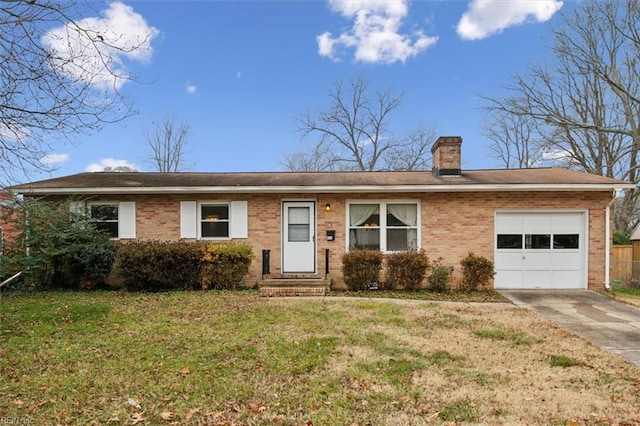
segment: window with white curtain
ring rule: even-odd
[[[419,210],[417,202],[354,202],[348,204],[348,249],[372,249],[387,252],[414,250],[418,250],[419,232]]]

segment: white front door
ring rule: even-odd
[[[316,273],[316,265],[315,202],[311,201],[292,201],[283,203],[282,245],[283,249],[283,273]]]

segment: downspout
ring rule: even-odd
[[[605,209],[605,278],[604,285],[606,291],[611,291],[610,278],[610,267],[611,245],[611,228],[610,224],[611,218],[611,208],[617,198],[617,193],[618,191],[614,189],[614,196],[606,206]]]

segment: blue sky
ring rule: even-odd
[[[75,137],[72,144],[53,141],[51,156],[43,159],[56,167],[55,172],[30,175],[33,180],[126,165],[144,172],[154,168],[144,160],[151,154],[143,132],[167,115],[190,125],[186,162],[189,171],[282,171],[285,156],[298,150],[301,139],[295,120],[303,111],[327,107],[327,91],[339,80],[348,80],[363,74],[374,87],[387,88],[404,95],[402,107],[392,116],[391,127],[395,134],[404,134],[420,125],[435,128],[438,134],[463,136],[463,169],[493,168],[501,164],[487,155],[488,140],[481,135],[480,125],[484,117],[478,95],[496,96],[512,74],[524,72],[528,60],[543,59],[552,40],[551,25],[573,4],[556,0],[379,1],[145,1],[94,3],[93,22],[116,22],[114,31],[124,34],[152,33],[144,55],[123,58],[121,67],[137,75],[138,82],[125,82],[120,89],[133,99],[138,114],[118,123],[107,125],[98,133]]]

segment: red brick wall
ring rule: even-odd
[[[330,273],[337,287],[343,287],[340,260],[345,251],[346,201],[360,199],[385,200],[393,199],[421,200],[421,245],[431,259],[442,257],[445,264],[455,265],[454,280],[460,280],[459,261],[470,251],[493,259],[495,211],[506,209],[529,210],[548,210],[559,209],[588,211],[589,255],[588,285],[590,289],[603,289],[605,245],[604,208],[611,198],[610,191],[579,193],[524,192],[433,193],[419,194],[319,194],[315,195],[295,194],[245,194],[211,195],[197,194],[125,196],[92,198],[92,200],[117,201],[136,201],[137,223],[137,238],[144,239],[177,240],[180,236],[180,201],[243,200],[248,201],[249,226],[249,239],[243,240],[253,245],[254,255],[252,266],[246,281],[247,285],[254,285],[261,279],[261,253],[263,249],[271,250],[271,275],[276,276],[281,273],[281,201],[292,200],[317,201],[317,273],[323,277],[325,268],[325,248],[330,250]],[[326,241],[326,230],[336,230],[335,241]],[[324,206],[331,203],[331,210],[327,212]]]
[[[2,238],[5,243],[13,240],[17,236],[17,232],[14,228],[15,223],[18,218],[13,210],[4,205],[4,203],[11,203],[11,197],[7,194],[0,192],[0,227],[2,230]]]

